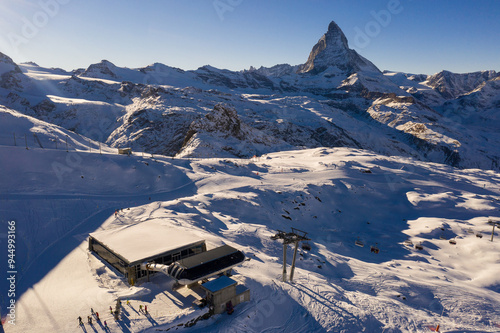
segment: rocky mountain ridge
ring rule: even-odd
[[[279,150],[306,147],[332,147],[341,146],[362,148],[389,155],[399,155],[466,168],[498,169],[500,165],[500,138],[499,134],[500,94],[499,73],[488,71],[465,74],[456,74],[445,71],[432,75],[382,72],[373,64],[348,47],[348,42],[338,25],[332,22],[327,31],[313,48],[305,64],[294,66],[286,64],[239,71],[231,71],[205,66],[193,71],[185,71],[158,63],[138,69],[119,68],[107,60],[73,72],[44,68],[32,63],[18,65],[5,55],[0,55],[0,104],[17,111],[63,127],[115,147],[129,146],[136,150],[175,156],[212,156],[216,155],[246,157]],[[237,125],[240,131],[226,130]]]

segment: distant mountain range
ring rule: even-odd
[[[181,157],[247,157],[275,151],[302,148],[346,146],[365,149],[388,155],[410,156],[420,160],[444,163],[460,168],[500,169],[500,73],[493,71],[458,74],[445,71],[432,75],[412,74],[379,70],[375,65],[350,48],[342,30],[333,21],[312,50],[306,62],[295,67],[287,64],[234,71],[205,66],[193,71],[186,71],[157,63],[143,68],[119,68],[107,60],[69,72],[59,69],[41,67],[34,63],[16,64],[6,55],[0,53],[0,105],[14,114],[21,113],[114,147],[131,147],[135,150]],[[12,134],[2,133],[7,138]]]

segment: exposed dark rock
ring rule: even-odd
[[[378,68],[369,61],[359,55],[356,51],[349,49],[347,39],[342,31],[333,20],[328,27],[328,31],[324,34],[313,48],[306,63],[299,67],[298,73],[303,73],[318,74],[324,71],[330,67],[336,68],[348,75],[361,70],[367,70],[379,72]]]

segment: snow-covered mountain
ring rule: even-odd
[[[318,42],[313,48],[306,63],[300,66],[299,73],[305,73],[318,74],[327,70],[331,72],[337,72],[350,75],[358,72],[367,71],[379,72],[378,68],[368,60],[360,56],[356,51],[349,49],[347,39],[343,32],[335,22],[331,22],[326,33],[322,36]]]
[[[500,221],[500,75],[493,71],[463,74],[444,72],[428,75],[383,71],[351,49],[341,29],[333,21],[302,65],[285,64],[234,71],[205,66],[191,72],[156,63],[142,68],[121,68],[106,60],[72,72],[30,63],[17,64],[6,55],[0,53],[0,219],[0,247],[7,249],[9,225],[15,224],[15,296],[5,294],[13,284],[4,277],[1,281],[0,315],[6,332],[149,332],[166,331],[207,332],[427,332],[439,326],[443,332],[499,332],[500,324],[499,236],[487,221]],[[206,240],[209,249],[226,243],[243,251],[248,259],[235,269],[233,278],[251,290],[251,301],[237,305],[234,315],[205,316],[207,309],[197,309],[191,305],[203,295],[173,288],[174,279],[158,274],[132,287],[122,275],[88,251],[88,235],[98,230],[141,226],[157,222]],[[310,242],[298,250],[294,284],[281,281],[283,244],[270,238],[280,230],[289,231],[291,227],[306,231]],[[90,315],[90,308],[100,313],[101,321],[78,326],[77,316]],[[119,298],[123,299],[121,320],[114,321],[109,309]],[[116,147],[132,147],[132,155],[118,155]],[[9,252],[3,250],[0,260],[7,264]],[[5,311],[14,299],[16,310]],[[139,310],[147,304],[149,316]],[[8,323],[14,311],[16,325]]]
[[[475,90],[488,81],[498,78],[500,74],[490,70],[491,71],[486,71],[463,74],[457,74],[446,71],[442,71],[436,74],[427,77],[423,84],[424,84],[439,92],[446,100],[454,99],[467,94]]]
[[[17,111],[0,106],[0,136],[0,145],[5,146],[17,146],[26,148],[45,149],[59,149],[67,151],[84,150],[99,150],[107,152],[111,151],[115,152],[115,150],[100,142],[93,140],[61,127],[18,112]]]
[[[2,76],[2,83],[8,83],[4,81],[8,80],[5,76],[12,73],[21,73],[21,71],[19,67],[15,64],[11,58],[3,54],[0,54],[0,76]]]
[[[173,156],[198,156],[218,154],[222,156],[251,156],[283,149],[345,146],[368,149],[388,155],[410,156],[422,160],[444,163],[463,168],[498,169],[500,164],[500,135],[498,117],[500,110],[499,74],[493,71],[459,74],[444,71],[430,76],[382,71],[349,47],[347,39],[336,23],[332,22],[303,65],[280,64],[273,67],[234,71],[205,66],[193,71],[185,71],[158,63],[142,68],[120,68],[106,60],[72,72],[44,68],[32,63],[18,65],[3,54],[1,58],[0,104],[20,112],[63,127],[115,147],[128,145],[134,149]],[[212,130],[203,134],[199,132],[190,142],[192,131],[219,104],[234,111],[242,125],[252,134],[241,138]],[[264,138],[260,143],[255,146],[255,138]],[[200,147],[216,147],[211,152]]]
[[[187,133],[180,151],[176,156],[181,157],[187,156],[190,157],[196,156],[207,157],[211,156],[216,157],[248,157],[257,155],[271,146],[279,150],[288,150],[293,148],[293,146],[271,135],[242,123],[235,109],[227,107],[218,103],[211,112],[207,114],[204,118],[198,119],[192,122]]]
[[[0,52],[0,88],[7,90],[16,91],[22,91],[24,86],[29,84],[28,80],[22,73],[20,68],[11,58],[4,54]]]

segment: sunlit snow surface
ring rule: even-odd
[[[491,228],[487,222],[500,216],[500,174],[476,169],[460,170],[444,165],[375,154],[369,151],[345,148],[300,150],[269,154],[249,159],[179,159],[139,153],[130,156],[118,155],[110,148],[88,150],[85,138],[74,136],[69,153],[62,147],[50,146],[50,138],[60,133],[62,141],[66,132],[60,128],[4,110],[3,117],[20,130],[38,129],[39,140],[48,147],[24,149],[23,140],[16,147],[6,141],[0,146],[0,165],[1,221],[4,235],[7,221],[15,219],[17,238],[17,290],[16,325],[3,324],[6,332],[82,332],[77,317],[87,318],[92,307],[107,322],[111,332],[154,332],[170,328],[188,332],[251,332],[274,331],[297,332],[425,332],[439,324],[442,332],[498,332],[500,324],[500,236],[490,241]],[[251,301],[237,306],[233,315],[216,315],[189,328],[179,326],[205,313],[190,306],[195,297],[184,289],[172,291],[173,279],[155,274],[151,281],[130,288],[121,277],[88,251],[87,236],[92,232],[152,221],[206,239],[208,249],[227,243],[242,250],[250,260],[235,269],[233,278],[251,289]],[[293,283],[281,282],[282,244],[269,238],[279,230],[289,231],[291,226],[306,231],[310,239],[311,251],[300,249]],[[124,318],[116,323],[108,310],[118,296],[123,299]],[[104,332],[102,322],[84,328],[88,332]],[[406,239],[423,246],[421,251],[405,244]],[[139,312],[139,305],[148,305],[149,317]],[[379,254],[369,252],[372,245],[381,249]],[[360,247],[353,243],[359,238],[366,246]],[[289,246],[288,267],[291,263],[292,250]],[[124,209],[115,217],[115,209]],[[5,247],[5,236],[0,243]]]

